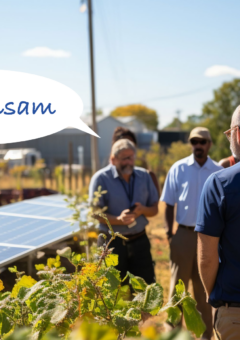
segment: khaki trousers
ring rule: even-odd
[[[227,307],[223,306],[219,308],[218,307],[217,313],[216,311],[214,330],[215,330],[215,338],[219,340],[239,340],[240,338],[240,308],[234,307]]]
[[[197,233],[191,230],[185,228],[179,227],[176,233],[173,237],[170,243],[171,276],[170,289],[170,297],[174,295],[175,286],[180,278],[184,283],[187,290],[188,288],[189,280],[192,280],[194,295],[195,299],[197,302],[197,307],[198,311],[202,314],[203,321],[205,322],[207,328],[203,336],[204,339],[208,339],[210,340],[213,332],[212,308],[206,301],[206,295],[198,272],[197,259]]]

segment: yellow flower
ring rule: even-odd
[[[57,268],[61,266],[60,256],[58,255],[57,254],[56,259],[54,258],[48,258],[47,261],[47,265],[49,268],[53,268],[53,267]]]
[[[88,232],[87,236],[90,238],[96,238],[94,239],[98,238],[98,234],[94,231],[90,232]]]
[[[33,285],[37,283],[31,276],[29,276],[23,275],[20,280],[14,285],[11,296],[15,298],[16,298],[18,294],[21,287],[31,288]]]
[[[5,288],[3,284],[2,280],[0,280],[0,291],[1,291]]]
[[[96,284],[96,286],[101,287],[102,287],[103,283],[107,281],[107,278],[105,277],[101,278]]]
[[[81,273],[82,275],[91,276],[95,273],[97,269],[97,265],[93,263],[88,263],[82,268]]]
[[[74,280],[70,280],[72,281],[64,281],[65,285],[70,289],[74,288],[76,284]]]

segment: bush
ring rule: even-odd
[[[196,303],[185,289],[184,285],[181,280],[176,287],[176,293],[168,303],[163,307],[163,290],[160,284],[156,283],[149,285],[141,278],[128,273],[125,279],[121,280],[119,271],[115,268],[118,263],[118,255],[112,254],[111,243],[116,237],[126,238],[113,230],[104,213],[99,216],[105,219],[111,235],[111,239],[101,247],[92,246],[88,261],[85,253],[79,254],[73,253],[69,247],[62,250],[58,250],[56,258],[49,258],[46,264],[36,265],[37,273],[39,278],[38,282],[23,272],[18,272],[16,266],[8,269],[17,276],[16,283],[11,292],[0,292],[0,338],[13,339],[20,339],[28,336],[32,339],[72,339],[80,332],[91,332],[96,329],[97,334],[94,340],[102,337],[107,332],[106,338],[122,339],[126,336],[140,336],[140,331],[138,326],[143,317],[157,315],[165,311],[168,313],[168,321],[175,325],[179,323],[183,312],[187,328],[199,337],[206,329],[199,313],[196,309]],[[61,257],[67,258],[75,267],[75,272],[71,274],[65,273],[65,268],[61,267]],[[132,297],[129,285],[123,284],[127,277],[134,292]],[[0,291],[5,290],[2,282],[0,280]],[[86,322],[97,323],[89,327]],[[81,321],[81,328],[77,326]]]

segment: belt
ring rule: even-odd
[[[129,239],[125,241],[128,242],[136,239],[144,235],[146,235],[146,231],[144,229],[143,231],[137,234],[122,235],[125,236],[127,238]]]
[[[189,230],[194,231],[195,227],[196,226],[187,226],[180,224],[179,223],[179,227]]]

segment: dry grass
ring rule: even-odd
[[[151,221],[150,222],[147,228],[147,233],[151,243],[153,260],[156,262],[155,267],[156,281],[162,285],[164,293],[164,304],[168,301],[169,297],[170,272],[169,251],[169,245],[166,236],[164,228],[164,211],[165,203],[160,201],[159,206],[159,211],[158,215],[148,220]],[[164,323],[167,317],[167,313],[163,313],[161,316],[155,317],[148,321],[151,323],[153,322],[157,323]],[[193,291],[191,281],[188,289],[193,296]],[[174,225],[174,231],[177,227],[176,223]]]

